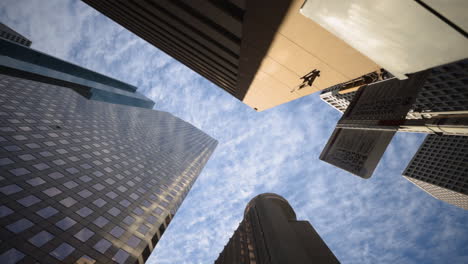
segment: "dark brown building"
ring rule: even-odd
[[[378,65],[338,38],[333,35],[313,21],[300,14],[299,10],[304,2],[303,0],[248,1],[244,0],[183,0],[177,1],[161,0],[128,1],[100,0],[82,0],[91,6],[153,45],[176,59],[256,110],[261,111],[321,90],[339,83],[345,82],[380,69]]]
[[[278,195],[270,193],[266,193],[257,196],[250,201],[245,210],[244,214],[244,218],[235,232],[214,264],[236,264],[240,263],[245,264],[277,264],[292,263],[296,264],[325,263],[339,263],[339,261],[314,229],[308,221],[298,221],[294,211],[287,201],[282,197]]]

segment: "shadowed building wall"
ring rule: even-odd
[[[249,202],[244,213],[244,218],[215,262],[217,264],[232,264],[236,263],[251,264],[269,264],[292,263],[298,264],[323,263],[340,263],[332,252],[310,224],[308,221],[298,221],[294,211],[286,200],[282,197],[278,195],[270,193],[266,193],[257,196]]]
[[[94,0],[82,0],[91,6],[156,47],[165,52],[254,109],[260,111],[282,104],[337,84],[342,83],[380,69],[378,65],[309,19],[299,13],[304,0],[277,0],[273,1],[257,0],[252,1],[240,0],[183,0],[179,1],[161,0],[128,1]],[[315,70],[321,73],[311,83],[299,88],[306,81],[300,78]]]

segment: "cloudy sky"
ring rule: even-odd
[[[241,220],[245,206],[252,197],[262,192],[275,192],[287,198],[300,218],[310,222],[342,263],[468,263],[468,212],[435,199],[404,179],[401,174],[424,137],[414,134],[397,134],[391,143],[372,178],[368,180],[361,179],[320,161],[318,157],[340,114],[323,102],[314,94],[263,112],[257,113],[222,90],[80,1],[60,0],[1,0],[0,5],[0,20],[32,40],[33,48],[138,86],[139,90],[156,102],[156,109],[170,112],[195,125],[219,141],[218,147],[182,205],[173,221],[147,263],[213,263]]]

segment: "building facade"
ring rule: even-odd
[[[250,201],[245,210],[243,219],[214,264],[235,264],[239,263],[248,264],[269,264],[292,263],[298,264],[321,263],[340,263],[332,252],[310,224],[308,221],[298,221],[294,211],[287,201],[282,197],[278,195],[270,193],[266,193],[257,196]]]
[[[468,90],[466,86],[468,79],[468,59],[467,59],[430,69],[430,72],[412,104],[408,113],[405,119],[415,119],[430,118],[436,114],[448,114],[451,112],[468,111]],[[333,86],[321,91],[320,98],[325,102],[342,113],[344,113],[356,95],[356,91],[344,93],[339,93],[345,88],[343,84]]]
[[[406,80],[400,80],[393,78],[368,84],[361,87],[356,91],[342,93],[343,85],[335,86],[326,90],[321,94],[321,98],[333,107],[344,113],[321,154],[320,159],[363,178],[369,178],[378,164],[386,148],[390,143],[393,136],[396,132],[411,132],[433,134],[448,136],[468,136],[468,59],[413,74]]]
[[[313,21],[300,14],[299,10],[304,3],[303,0],[250,1],[242,0],[211,1],[195,0],[172,1],[166,0],[134,1],[82,0],[92,7],[182,63],[257,111],[261,111],[296,99],[335,85],[379,70],[381,67]]]
[[[0,233],[1,240],[0,259],[1,264],[20,263],[144,263],[159,240],[217,145],[217,141],[190,124],[166,112],[151,110],[155,103],[137,92],[136,87],[12,42],[0,39]]]
[[[2,249],[0,253],[0,263],[74,263],[79,260],[83,263],[143,263],[153,249],[218,143],[209,136],[188,123],[165,112],[88,100],[71,89],[34,81],[8,76],[1,74],[0,79],[0,199]]]
[[[428,135],[411,161],[408,165],[403,174],[404,177],[415,185],[436,198],[464,209],[468,210],[468,137],[464,136],[454,136]]]
[[[10,41],[14,42],[20,45],[22,45],[26,47],[30,47],[32,43],[29,39],[15,31],[6,25],[2,23],[0,23],[0,38],[6,39]]]
[[[86,99],[151,109],[154,105],[154,102],[138,92],[136,87],[93,71],[24,46],[6,40],[0,39],[0,71],[9,75],[59,86],[73,90]]]

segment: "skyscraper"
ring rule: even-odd
[[[248,1],[242,0],[210,1],[193,0],[173,1],[165,0],[133,1],[84,0],[83,1],[156,47],[173,57],[255,110],[260,111],[294,100],[339,83],[345,82],[373,72],[379,71],[381,67],[313,21],[300,14],[299,10],[304,3],[303,0]]]
[[[6,25],[0,22],[0,38],[6,39],[8,40],[27,47],[30,47],[32,43],[29,39],[20,34],[12,29]]]
[[[70,74],[64,81],[58,71],[49,76],[34,66],[23,68],[14,68],[22,65],[19,60],[4,60],[0,73],[0,233],[2,245],[0,249],[0,263],[144,263],[159,240],[217,145],[217,141],[188,123],[168,113],[147,109],[149,105],[141,106],[139,102],[150,100],[145,97],[132,102],[137,106],[129,106],[114,97],[110,103],[83,96],[82,91],[91,90],[104,83],[115,88],[110,94],[128,85],[62,61],[60,65],[65,69],[73,69],[71,73],[84,75],[74,80]],[[129,92],[125,98],[133,98]],[[92,86],[85,89],[86,82]],[[41,61],[48,62],[48,57]]]
[[[269,264],[292,263],[298,264],[321,263],[340,263],[332,252],[310,224],[308,221],[298,221],[294,211],[287,201],[282,197],[278,195],[270,193],[266,193],[257,196],[250,201],[247,206],[244,213],[244,218],[214,264],[254,263],[259,264]]]
[[[465,83],[468,77],[468,59],[429,69],[430,73],[424,83],[411,106],[405,119],[415,119],[430,118],[435,113],[442,113],[446,114],[450,112],[463,111],[468,111],[468,90]],[[356,91],[342,93],[346,87],[343,83],[323,90],[320,95],[321,99],[328,104],[339,111],[344,113],[356,95]]]
[[[428,135],[411,161],[408,165],[403,174],[405,178],[434,197],[443,201],[468,210],[468,136],[456,136]]]
[[[468,59],[413,74],[406,80],[399,80],[395,78],[376,82],[360,87],[357,91],[341,94],[342,86],[335,86],[322,93],[321,98],[337,109],[344,112],[322,153],[320,159],[364,178],[369,178],[372,174],[390,141],[396,132],[415,132],[435,134],[468,136],[468,119],[466,115],[468,111]]]
[[[147,98],[138,92],[136,87],[120,81],[73,64],[24,46],[18,45],[15,43],[0,39],[0,70],[8,75],[41,82],[68,88],[73,90],[85,98],[90,100],[101,101],[117,104],[133,106],[151,109],[154,105],[153,101]]]

